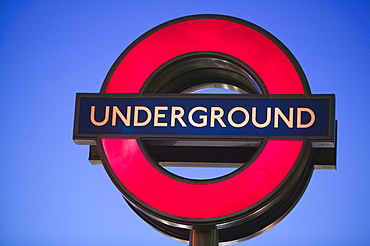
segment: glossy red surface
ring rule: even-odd
[[[171,215],[187,218],[212,218],[228,215],[247,208],[261,200],[273,191],[283,180],[294,165],[303,145],[303,141],[268,141],[258,158],[244,171],[224,181],[208,184],[189,184],[171,178],[154,168],[141,152],[136,139],[102,139],[103,147],[110,166],[123,187],[144,203],[153,208]],[[171,59],[183,54],[198,51],[211,51],[224,53],[236,57],[250,66],[261,78],[270,94],[304,94],[304,89],[297,72],[288,57],[269,39],[255,30],[243,25],[225,20],[207,19],[199,19],[177,23],[161,29],[147,37],[134,47],[122,60],[112,75],[105,93],[138,93],[147,78],[161,65]]]
[[[302,141],[269,141],[263,151],[249,168],[237,175],[224,181],[208,184],[190,184],[175,180],[167,176],[160,172],[149,163],[138,146],[135,139],[103,139],[104,149],[111,167],[118,178],[130,192],[142,201],[154,208],[172,215],[189,218],[209,218],[218,217],[234,213],[244,209],[254,204],[259,201],[267,195],[283,180],[294,164],[302,146]]]
[[[110,80],[105,92],[108,93],[138,93],[142,85],[149,76],[160,66],[169,60],[183,54],[199,51],[213,51],[227,54],[235,57],[243,61],[250,66],[261,78],[266,85],[270,94],[303,94],[304,91],[297,73],[293,65],[280,48],[269,39],[255,30],[240,24],[224,20],[208,19],[201,19],[197,20],[191,20],[175,24],[162,29],[154,33],[135,46],[124,58],[120,63]]]

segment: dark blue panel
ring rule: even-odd
[[[234,97],[224,98],[206,97],[202,98],[198,97],[193,98],[189,97],[172,98],[168,97],[159,98],[147,97],[123,97],[119,98],[95,97],[79,97],[79,111],[77,127],[77,135],[82,134],[92,135],[96,134],[129,136],[150,135],[188,135],[213,136],[217,135],[224,136],[296,136],[308,137],[306,136],[324,137],[330,135],[332,106],[329,98],[298,99],[289,97],[269,98]],[[145,126],[134,126],[135,107],[145,107],[150,111],[151,119]],[[175,119],[175,125],[171,127],[171,110],[179,106],[184,112],[181,125],[179,120]],[[127,126],[116,114],[116,126],[112,124],[112,114],[114,106],[126,117],[130,119]],[[92,106],[96,107],[92,118],[97,122],[101,122],[105,119],[106,106],[109,106],[108,122],[101,126],[94,125],[90,119]],[[298,109],[303,109],[301,116],[301,124],[305,125],[311,121],[313,114],[315,118],[314,123],[308,127],[298,127]],[[143,122],[148,118],[148,114],[143,110],[138,110],[137,118],[139,122]],[[292,125],[283,121],[281,116],[275,117],[279,110],[287,119],[292,111]],[[262,127],[252,122],[252,117],[260,124],[266,122],[268,110],[271,110],[269,124]],[[212,108],[217,116],[222,111],[224,115],[219,120],[212,118]],[[192,109],[196,111],[189,119],[189,114]],[[159,117],[155,117],[156,108],[158,109]],[[131,115],[127,111],[127,107],[131,107]],[[228,115],[233,109],[234,111],[229,119]],[[167,107],[166,111],[158,107]],[[253,113],[253,108],[256,108],[256,114]],[[311,115],[306,109],[312,110]],[[215,126],[210,126],[213,120]],[[159,125],[155,125],[155,118]],[[199,126],[202,122],[206,126]]]

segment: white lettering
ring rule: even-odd
[[[147,107],[143,106],[135,106],[134,111],[134,126],[144,126],[148,124],[151,120],[152,114],[150,110]],[[145,121],[141,122],[138,121],[139,115],[139,111],[145,111],[147,114],[147,119]]]
[[[158,126],[165,127],[167,126],[167,123],[165,122],[161,122],[163,123],[158,122],[158,118],[165,118],[165,114],[160,114],[159,111],[162,110],[168,110],[168,107],[166,106],[155,106],[154,109],[154,126]]]
[[[315,121],[315,114],[312,109],[306,108],[297,108],[297,128],[307,128],[313,125]],[[308,112],[310,114],[311,118],[311,120],[306,124],[302,124],[301,119],[302,121],[302,112]]]
[[[269,125],[271,121],[271,107],[267,107],[266,112],[266,121],[263,123],[258,123],[256,117],[257,119],[257,111],[256,107],[252,107],[252,121],[253,125],[259,128],[263,128]]]
[[[286,117],[280,109],[276,107],[275,109],[274,122],[274,128],[278,128],[279,116],[289,128],[293,128],[293,108],[289,108],[289,119]]]
[[[174,127],[175,125],[175,120],[178,120],[182,127],[187,127],[187,126],[183,120],[182,118],[184,114],[185,113],[183,108],[182,107],[174,106],[171,110],[171,127]],[[176,114],[176,112],[179,112],[179,114]]]
[[[131,112],[131,106],[127,106],[126,113],[126,117],[124,116],[117,106],[113,106],[112,113],[112,126],[116,126],[116,122],[117,116],[118,114],[119,117],[126,126],[130,126]]]
[[[203,121],[200,123],[196,123],[193,119],[193,115],[196,111],[200,111],[207,112],[207,108],[198,106],[191,109],[188,115],[188,119],[191,124],[196,127],[203,127],[207,125],[207,115],[200,115],[199,118]]]
[[[215,120],[217,120],[222,127],[226,127],[226,126],[221,117],[224,115],[224,112],[222,108],[220,107],[211,107],[210,123],[210,127],[214,127],[215,125]],[[215,113],[218,112],[218,114]]]
[[[244,126],[248,123],[249,119],[249,113],[245,108],[239,107],[235,107],[229,111],[228,116],[228,122],[234,127],[239,128]],[[232,116],[236,111],[240,111],[244,113],[245,117],[243,122],[239,123],[235,123],[232,118]]]
[[[109,116],[110,106],[106,106],[105,109],[105,116],[103,121],[99,122],[95,120],[95,106],[91,106],[90,121],[96,126],[101,126],[105,125],[108,121],[109,120]]]

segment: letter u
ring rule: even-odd
[[[95,106],[91,106],[91,108],[90,121],[96,126],[101,126],[105,125],[108,121],[109,120],[109,116],[110,106],[106,106],[105,109],[105,117],[103,121],[99,122],[95,120]]]
[[[267,107],[266,110],[266,121],[263,123],[258,123],[257,120],[257,111],[256,107],[252,107],[252,121],[253,125],[259,128],[263,128],[268,126],[270,124],[271,120],[271,107]]]

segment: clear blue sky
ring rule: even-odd
[[[166,21],[186,15],[210,13],[230,15],[250,21],[271,32],[289,48],[298,60],[306,74],[314,94],[336,94],[337,109],[336,114],[339,123],[337,171],[315,171],[309,186],[303,197],[293,211],[279,224],[267,232],[240,245],[367,245],[370,240],[368,224],[370,196],[369,134],[370,50],[370,2],[357,0],[337,1],[207,1],[138,1],[0,1],[0,105],[1,119],[0,124],[1,140],[0,157],[0,245],[184,245],[157,232],[135,215],[125,203],[101,166],[92,166],[87,160],[88,146],[76,146],[72,140],[75,92],[98,92],[106,74],[117,57],[132,41],[151,28]]]

